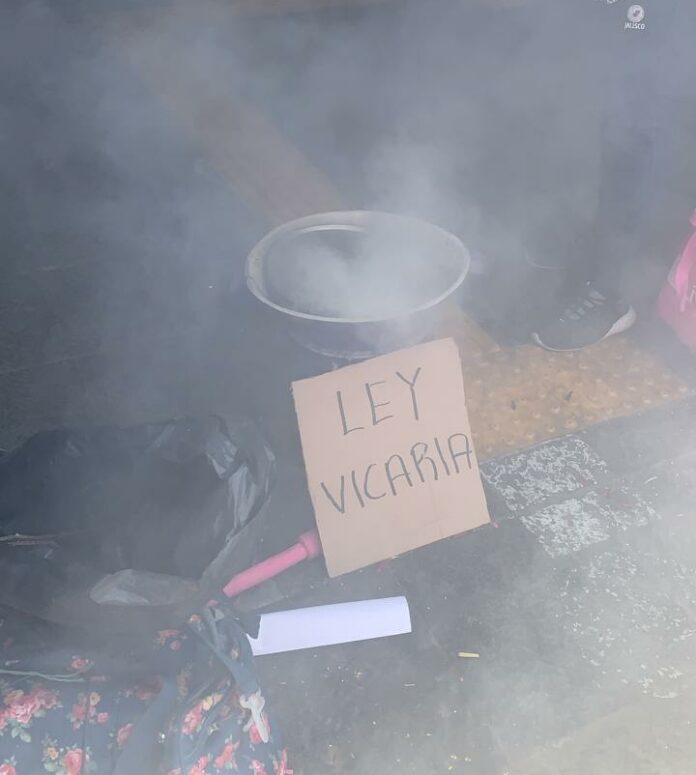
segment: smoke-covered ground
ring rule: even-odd
[[[693,646],[696,635],[693,500],[696,493],[695,450],[679,430],[694,423],[694,401],[592,428],[585,432],[483,463],[482,470],[495,526],[426,547],[389,563],[331,582],[322,582],[319,570],[279,584],[290,597],[282,605],[311,604],[405,593],[413,613],[412,636],[264,659],[261,668],[273,702],[283,718],[300,773],[460,773],[540,775],[619,775],[630,772],[688,775],[695,751],[692,730],[696,699]]]
[[[265,331],[236,295],[247,250],[280,218],[312,210],[325,173],[348,206],[384,208],[426,217],[460,235],[474,254],[475,275],[470,282],[472,312],[507,340],[523,336],[525,255],[577,251],[596,205],[599,165],[601,60],[575,13],[522,2],[509,9],[461,3],[386,3],[372,8],[256,17],[227,14],[226,4],[28,3],[5,3],[0,10],[0,57],[2,185],[2,281],[0,285],[0,447],[43,428],[67,424],[134,422],[190,413],[248,409],[244,369],[253,369],[271,417],[283,431],[295,421],[286,411],[289,379],[305,375],[278,331]],[[592,431],[558,451],[559,460],[588,444],[593,462],[607,466],[596,482],[511,511],[504,501],[506,460],[489,464],[489,486],[500,527],[436,545],[314,593],[319,601],[406,591],[415,614],[413,637],[266,662],[266,681],[287,729],[298,775],[407,772],[554,773],[654,773],[686,775],[692,771],[694,560],[692,404]],[[260,176],[283,192],[278,201],[252,184],[259,158],[227,160],[206,130],[229,100],[261,110],[320,172],[275,180],[272,167]],[[683,102],[673,144],[679,162],[664,187],[666,255],[641,264],[633,276],[639,295],[656,289],[684,234],[692,204],[694,105]],[[169,67],[202,85],[191,103],[162,88]],[[550,764],[537,749],[571,737]],[[148,66],[147,53],[166,65],[164,81]],[[458,651],[481,653],[478,660],[459,659]],[[675,366],[694,372],[683,352]],[[212,112],[198,112],[203,94]],[[604,719],[612,739],[597,731]]]

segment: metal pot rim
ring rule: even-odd
[[[439,226],[415,217],[381,211],[363,210],[352,210],[348,211],[335,211],[313,214],[287,222],[277,227],[266,235],[256,244],[247,257],[245,271],[247,287],[254,296],[265,305],[292,317],[311,321],[353,325],[357,324],[380,323],[406,318],[437,306],[454,292],[463,282],[468,272],[470,264],[470,256],[466,248],[459,238]],[[267,296],[264,290],[261,275],[264,257],[273,245],[289,234],[323,230],[363,230],[376,221],[385,222],[389,220],[399,221],[426,228],[448,241],[461,255],[462,262],[460,271],[456,279],[438,296],[400,315],[391,315],[383,317],[353,318],[324,316],[300,311],[276,303]]]

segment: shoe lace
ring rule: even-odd
[[[606,298],[600,293],[593,288],[588,287],[587,292],[575,299],[572,304],[568,305],[561,315],[563,319],[576,321],[581,319],[586,315],[589,310],[602,306],[606,303]]]

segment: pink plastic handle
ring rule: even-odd
[[[301,535],[297,543],[285,550],[243,571],[232,578],[223,589],[224,593],[229,597],[234,597],[242,592],[252,588],[305,560],[320,556],[322,552],[319,536],[316,530],[312,530]]]

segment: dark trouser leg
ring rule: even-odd
[[[634,260],[640,260],[649,249],[651,228],[657,213],[655,198],[656,192],[655,161],[657,139],[651,122],[639,111],[628,113],[630,124],[608,120],[602,133],[601,168],[597,210],[593,239],[592,257],[588,266],[587,279],[605,293],[617,296],[621,294],[623,269]]]
[[[688,63],[695,61],[688,26],[696,20],[690,0],[671,0],[666,4],[648,3],[648,31],[628,31],[614,40],[604,64],[607,79],[602,89],[605,118],[602,131],[601,174],[592,253],[587,278],[607,293],[618,295],[635,283],[624,283],[628,271],[639,272],[654,255],[668,248],[661,241],[661,233],[670,221],[669,205],[665,196],[667,182],[674,169],[674,133],[679,121],[679,101],[675,96],[690,79]]]

